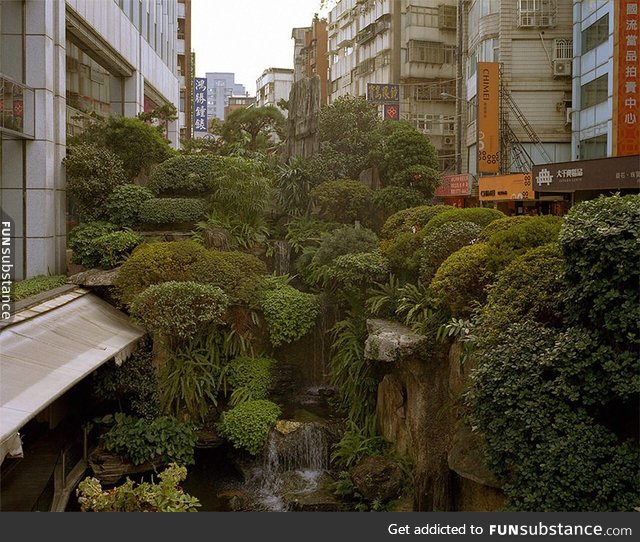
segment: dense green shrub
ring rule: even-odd
[[[476,224],[462,221],[464,222],[452,222],[446,223],[439,227],[425,232],[423,243],[424,250],[422,254],[420,265],[420,274],[421,280],[428,283],[432,279],[440,265],[452,254],[464,246],[471,244],[478,236],[482,228]]]
[[[266,242],[270,232],[265,222],[257,220],[251,224],[244,222],[234,216],[224,215],[215,211],[208,216],[206,220],[200,221],[196,224],[194,233],[192,238],[202,243],[205,247],[223,250],[233,249],[250,248],[258,244]]]
[[[563,264],[562,256],[556,244],[549,244],[532,250],[516,258],[504,269],[498,273],[495,283],[490,287],[486,303],[482,311],[482,333],[489,340],[495,341],[499,335],[505,331],[511,323],[530,319],[549,326],[558,326],[562,323],[564,300],[566,293],[562,280]]]
[[[121,161],[127,176],[131,181],[144,171],[149,171],[152,166],[160,163],[169,158],[175,152],[162,136],[160,128],[151,126],[138,118],[119,116],[110,116],[94,123],[80,134],[71,138],[71,143],[89,143],[101,148],[106,148],[118,157]]]
[[[622,341],[637,345],[640,340],[638,325],[640,321],[640,304],[638,300],[638,286],[640,282],[640,195],[603,197],[576,205],[568,214],[560,234],[560,244],[566,263],[565,277],[568,286],[567,313],[572,322],[579,323],[606,335],[608,341],[618,342]]]
[[[434,216],[454,209],[454,207],[443,205],[425,205],[402,210],[389,217],[382,228],[380,235],[381,239],[388,240],[401,233],[411,232],[414,225],[419,229],[423,228]]]
[[[106,200],[106,213],[109,221],[121,227],[126,227],[130,228],[138,226],[140,221],[139,216],[140,208],[143,203],[153,198],[151,191],[144,187],[139,185],[127,183],[116,187]]]
[[[229,440],[235,447],[244,449],[253,455],[257,455],[265,444],[270,430],[282,412],[279,406],[267,400],[254,400],[245,402],[223,413],[218,426],[221,436]]]
[[[312,200],[317,207],[319,216],[325,220],[346,223],[352,223],[357,220],[365,223],[371,214],[373,191],[361,181],[341,179],[340,180],[328,181],[322,183],[311,190],[310,195]]]
[[[637,370],[627,357],[621,365],[614,351],[599,344],[589,333],[582,330],[569,330],[562,334],[529,321],[514,324],[505,331],[499,344],[487,343],[477,351],[478,367],[472,376],[473,383],[469,399],[472,410],[472,423],[476,424],[485,437],[489,466],[504,483],[504,489],[510,509],[528,511],[631,511],[640,504],[639,496],[638,450],[632,443],[617,436],[602,423],[616,423],[602,413],[594,415],[593,406],[599,404],[602,408],[617,392],[623,399],[631,389],[621,381],[630,378],[638,385]],[[617,381],[624,389],[615,386]]]
[[[409,232],[403,232],[388,240],[383,240],[380,244],[380,249],[383,256],[388,260],[390,270],[397,275],[411,281],[417,277],[417,273],[420,262],[423,256],[423,243],[426,230],[423,228],[415,233]]]
[[[233,391],[230,400],[230,406],[236,406],[242,402],[266,399],[270,389],[272,381],[271,369],[275,363],[273,359],[262,357],[248,357],[244,356],[233,359],[228,365],[229,369],[228,381]]]
[[[151,191],[157,195],[189,196],[198,195],[203,195],[214,191],[217,187],[215,172],[224,160],[222,157],[207,154],[205,155],[188,155],[176,156],[163,162],[156,167],[149,179],[147,186]]]
[[[347,254],[352,254],[364,252],[370,252],[376,250],[378,245],[378,240],[376,234],[367,228],[348,226],[344,226],[324,235],[320,246],[313,259],[313,264],[319,267],[330,264],[339,256]]]
[[[330,264],[327,270],[326,277],[331,281],[343,289],[352,290],[364,289],[378,281],[382,281],[386,276],[388,272],[388,262],[378,250],[373,252],[365,252],[353,254],[347,254],[339,256]]]
[[[409,188],[401,186],[388,186],[373,192],[373,203],[384,218],[388,217],[402,210],[418,206],[424,201],[424,197],[420,191],[414,188]]]
[[[174,337],[178,339],[192,339],[201,328],[223,323],[228,303],[228,298],[219,287],[193,282],[181,282],[171,281],[150,286],[137,296],[131,304],[131,314],[134,321],[140,324],[149,331],[165,337]]]
[[[305,246],[319,246],[323,238],[323,234],[326,234],[342,226],[339,223],[327,222],[305,217],[302,217],[294,219],[287,224],[287,232],[285,237],[286,241],[290,244],[294,252],[298,253],[302,251]]]
[[[171,461],[183,465],[189,465],[194,463],[194,450],[197,439],[196,432],[191,424],[178,422],[174,417],[166,416],[160,417],[151,421],[141,418],[137,418],[121,413],[116,413],[113,417],[113,427],[103,436],[106,450],[113,452],[129,459],[133,464],[137,465],[147,462],[157,462],[163,464]]]
[[[440,175],[437,169],[422,165],[413,165],[399,172],[394,176],[392,181],[394,185],[403,186],[420,192],[425,200],[430,200],[433,196],[437,187],[440,183]]]
[[[437,153],[434,147],[422,133],[415,129],[396,130],[386,138],[384,148],[384,163],[383,174],[385,179],[388,183],[407,187],[407,180],[413,175],[406,176],[407,170],[417,167],[422,167],[437,170],[438,166]],[[427,198],[432,197],[437,181],[430,189],[431,194],[428,194],[427,185],[416,179],[413,186],[424,193]],[[416,170],[415,174],[419,174]]]
[[[94,145],[82,144],[70,146],[68,150],[68,155],[62,160],[66,168],[66,184],[67,194],[72,197],[77,207],[78,213],[82,220],[96,220],[104,217],[107,198],[115,188],[125,183],[127,179],[122,163],[117,156],[107,149]]]
[[[522,216],[509,216],[492,221],[486,226],[482,230],[479,236],[479,240],[484,241],[488,240],[493,234],[502,231],[507,230],[512,227],[523,223],[532,220],[534,217],[524,215]]]
[[[102,255],[96,249],[95,240],[104,235],[110,234],[119,230],[118,226],[107,222],[98,221],[80,224],[69,232],[68,241],[68,247],[73,250],[72,262],[89,268],[98,267]]]
[[[273,346],[277,347],[283,344],[289,344],[298,340],[307,334],[314,328],[316,319],[320,311],[319,301],[315,295],[302,292],[288,285],[281,286],[266,290],[262,293],[260,305],[268,327],[270,340]]]
[[[141,224],[148,227],[166,226],[187,224],[191,225],[204,216],[206,209],[206,204],[202,199],[188,198],[153,198],[143,202],[140,206],[139,211],[139,219]]]
[[[494,221],[505,217],[504,213],[498,210],[490,208],[466,208],[462,209],[453,209],[446,212],[440,213],[432,218],[424,225],[429,230],[433,230],[442,225],[448,222],[458,221],[471,222],[483,227]]]
[[[486,287],[495,280],[495,273],[491,266],[491,260],[494,255],[494,249],[485,243],[478,243],[464,247],[453,254],[442,263],[431,282],[430,287],[439,302],[455,316],[462,317],[469,316],[476,303],[484,303],[486,296]]]
[[[43,292],[56,288],[65,284],[67,280],[66,275],[55,275],[51,276],[39,275],[31,278],[12,283],[10,296],[12,301],[18,301]]]
[[[111,269],[123,263],[129,256],[135,248],[143,242],[143,237],[135,232],[129,231],[117,231],[104,234],[94,239],[93,244],[93,249],[95,254],[98,258],[97,266],[104,269]]]

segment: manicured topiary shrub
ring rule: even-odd
[[[572,322],[579,323],[604,334],[608,341],[621,342],[637,345],[640,340],[638,325],[640,321],[640,304],[638,296],[638,287],[640,280],[640,195],[603,197],[577,205],[571,209],[560,232],[560,244],[566,263],[565,279],[568,287],[567,304],[567,314]]]
[[[390,270],[395,274],[409,280],[416,279],[419,266],[423,253],[423,239],[426,232],[424,228],[415,233],[409,232],[404,232],[400,233],[390,240],[385,240],[380,243],[380,249],[383,256],[388,260]]]
[[[95,244],[96,239],[104,235],[119,231],[118,225],[100,221],[79,224],[69,232],[68,241],[68,247],[73,250],[72,262],[90,268],[99,266],[101,255],[98,251]]]
[[[66,184],[67,194],[72,197],[82,220],[96,220],[105,217],[105,204],[109,195],[118,186],[126,183],[127,179],[123,165],[116,155],[105,148],[90,144],[69,145],[68,154],[62,161],[66,168]]]
[[[495,280],[495,271],[490,267],[494,249],[484,242],[471,245],[466,246],[454,253],[442,263],[431,282],[430,287],[439,303],[451,312],[454,316],[463,317],[469,316],[476,303],[483,304],[486,298],[486,287]]]
[[[414,188],[409,188],[401,186],[388,186],[373,192],[373,202],[376,207],[383,217],[388,217],[402,210],[419,206],[425,199],[421,192]]]
[[[200,329],[224,323],[224,318],[228,304],[228,298],[219,287],[193,282],[182,282],[170,281],[150,286],[137,296],[131,304],[130,310],[133,320],[143,326],[146,330],[164,337],[185,340],[192,339]]]
[[[318,208],[318,215],[325,220],[346,223],[352,223],[357,220],[365,223],[370,216],[373,196],[373,191],[361,181],[341,179],[337,180],[324,182],[312,189],[310,193],[311,199]]]
[[[275,288],[267,289],[262,293],[260,305],[268,327],[271,344],[275,347],[285,344],[289,344],[298,340],[307,334],[314,328],[316,319],[320,311],[320,305],[315,295],[302,292],[289,285],[281,285]]]
[[[184,155],[171,158],[163,162],[156,167],[149,179],[147,186],[155,195],[187,196],[202,195],[213,192],[217,187],[215,172],[216,166],[223,159],[212,155]]]
[[[98,258],[97,266],[104,269],[111,269],[123,263],[129,256],[135,248],[143,242],[143,237],[135,232],[129,231],[118,231],[107,233],[96,238],[93,243],[93,248]]]
[[[490,287],[486,303],[482,310],[482,333],[486,340],[495,341],[512,323],[525,320],[533,320],[547,326],[557,327],[562,324],[564,303],[566,292],[563,282],[563,259],[557,244],[549,244],[532,250],[516,258],[504,269],[498,273],[495,283]]]
[[[424,232],[423,249],[420,265],[420,277],[422,281],[428,283],[432,279],[440,265],[452,254],[464,246],[471,244],[477,239],[482,228],[476,224],[469,222],[449,222],[435,229]]]
[[[148,228],[176,226],[188,225],[193,226],[193,224],[204,216],[206,209],[206,204],[204,200],[192,198],[154,198],[144,201],[141,205],[139,211],[139,219],[141,224]]]
[[[106,200],[106,213],[109,221],[121,227],[133,228],[139,225],[139,214],[141,205],[148,200],[152,199],[153,195],[150,190],[145,187],[134,184],[128,183],[116,187]]]
[[[423,227],[435,216],[455,208],[450,206],[442,205],[425,205],[407,209],[405,209],[389,217],[382,228],[380,235],[381,239],[388,240],[403,232],[411,232],[414,225],[419,229]]]
[[[376,282],[382,281],[386,276],[389,270],[388,260],[378,251],[342,255],[337,257],[327,269],[326,277],[340,288],[348,290],[357,290],[366,288]]]
[[[393,178],[391,182],[395,185],[403,186],[412,189],[418,190],[422,195],[425,200],[430,200],[433,196],[437,187],[440,183],[440,175],[437,169],[423,165],[413,165],[397,173]]]
[[[439,214],[431,219],[424,226],[429,230],[433,230],[442,225],[448,222],[461,221],[474,223],[482,227],[486,227],[490,223],[494,221],[505,217],[504,213],[498,210],[489,208],[465,208],[463,209],[453,209]]]
[[[437,173],[437,153],[434,147],[424,135],[415,129],[402,129],[395,131],[385,139],[385,144],[383,173],[387,183],[403,186],[410,186],[410,183],[424,194],[427,199],[431,198],[439,180]],[[429,169],[435,174],[428,173],[431,180],[427,181],[426,176],[421,179],[414,179],[416,175],[425,175]]]
[[[512,227],[531,220],[535,217],[527,216],[507,216],[509,217],[500,218],[491,222],[483,228],[479,236],[479,240],[484,241],[488,240],[493,234],[502,231],[507,230]]]
[[[29,297],[61,286],[65,284],[67,280],[66,275],[56,275],[52,276],[40,275],[31,278],[16,282],[11,284],[11,292],[10,296],[12,301],[18,301]]]
[[[270,390],[272,379],[271,370],[276,360],[264,357],[239,357],[230,361],[228,365],[229,369],[228,382],[234,392],[231,394],[230,405],[235,406],[243,402],[249,401],[266,399]]]
[[[378,243],[378,239],[375,233],[371,230],[360,227],[345,226],[323,235],[321,244],[313,259],[314,265],[321,266],[331,264],[338,256],[363,252],[368,252],[376,250]]]
[[[223,413],[218,426],[221,435],[232,443],[234,447],[247,450],[251,455],[257,455],[266,443],[269,432],[281,413],[280,407],[274,403],[267,400],[254,400],[245,402]]]

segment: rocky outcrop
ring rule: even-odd
[[[403,473],[398,463],[382,456],[367,456],[358,462],[351,472],[352,481],[359,492],[366,500],[371,501],[380,500],[378,501],[385,502],[396,497],[401,493],[403,484]]]
[[[298,156],[306,157],[319,152],[318,120],[321,106],[320,93],[320,79],[318,75],[312,78],[305,78],[295,82],[292,87],[289,97],[288,122],[287,157]]]
[[[458,423],[452,439],[451,446],[448,453],[448,463],[450,468],[463,478],[469,479],[481,485],[497,488],[502,486],[490,469],[487,467],[484,452],[484,442],[481,436],[478,432],[473,432],[467,424],[462,421]]]
[[[75,284],[87,287],[92,287],[113,286],[113,282],[119,271],[119,267],[109,270],[91,269],[83,271],[69,277],[68,281]]]
[[[368,319],[367,324],[368,336],[365,345],[364,355],[367,360],[391,363],[398,362],[413,357],[419,356],[426,347],[428,342],[426,337],[415,333],[405,326],[396,322],[377,319]]]

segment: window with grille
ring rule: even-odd
[[[435,64],[444,64],[445,62],[444,44],[439,42],[434,42],[414,40],[409,40],[408,57],[409,62],[415,62]]]
[[[444,5],[439,5],[438,9],[439,29],[451,29],[455,30],[457,25],[457,10],[456,6]]]
[[[518,0],[518,26],[523,27],[550,27],[555,25],[556,13],[556,0]]]
[[[559,60],[565,59],[569,59],[569,60],[573,58],[573,40],[570,38],[559,38],[554,40],[554,59]]]
[[[582,31],[582,47],[581,49],[582,55],[595,48],[599,45],[607,41],[609,36],[609,15],[607,14]]]

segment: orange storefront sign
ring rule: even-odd
[[[498,173],[500,168],[500,95],[499,64],[494,62],[480,62],[477,69],[478,79],[477,85],[478,105],[477,123],[478,129],[478,173]]]
[[[479,177],[479,197],[480,201],[504,201],[513,200],[517,201],[534,200],[535,198],[532,181],[532,177],[530,173],[521,173],[508,175]]]
[[[640,154],[640,84],[639,43],[640,1],[621,0],[615,3],[615,14],[617,29],[614,40],[614,56],[615,88],[616,96],[614,100],[614,152],[616,156],[626,156]]]

